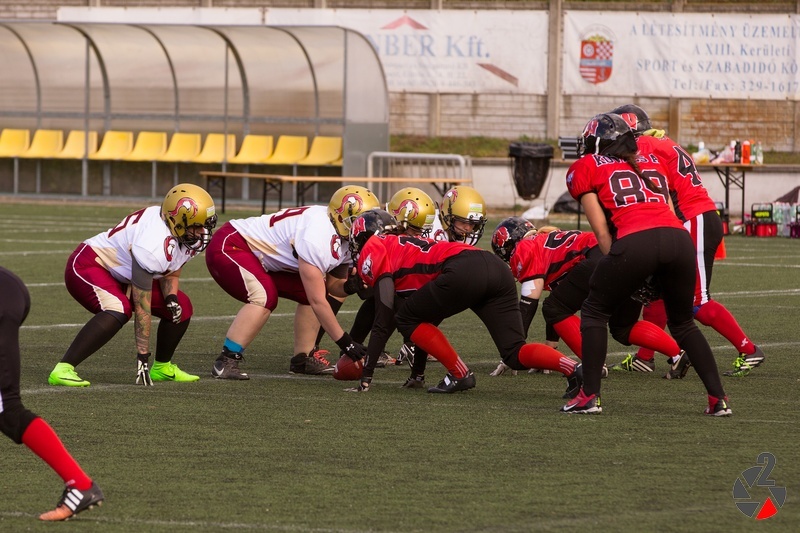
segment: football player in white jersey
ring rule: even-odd
[[[315,357],[315,339],[319,324],[344,352],[359,356],[366,353],[363,346],[355,341],[341,328],[327,299],[329,293],[345,297],[342,286],[347,278],[351,260],[346,240],[351,221],[362,212],[379,206],[378,198],[365,187],[348,185],[335,192],[328,206],[307,206],[284,209],[275,213],[244,219],[230,220],[216,232],[206,254],[206,262],[210,273],[224,291],[244,304],[228,329],[221,353],[212,367],[212,376],[222,379],[250,379],[239,367],[244,351],[252,342],[266,323],[281,297],[300,303],[295,318],[294,356],[290,362],[290,372],[304,374],[325,374],[333,372],[333,367],[321,356]]]
[[[106,344],[133,315],[137,361],[137,384],[152,385],[153,381],[195,382],[200,377],[183,372],[171,360],[178,345],[188,327],[193,310],[189,297],[177,288],[182,266],[205,249],[209,242],[217,219],[213,200],[205,190],[194,184],[180,184],[170,189],[161,206],[152,206],[133,212],[114,227],[83,242],[70,256],[65,270],[65,285],[70,294],[94,316],[81,330],[47,380],[52,385],[83,387],[91,384],[77,375],[75,367]],[[149,368],[151,327],[152,316],[159,317],[155,361]]]

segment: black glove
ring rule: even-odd
[[[351,273],[346,280],[343,285],[343,289],[346,294],[351,295],[356,293],[363,288],[363,283],[358,275]]]
[[[363,378],[363,376],[358,387],[355,387],[344,389],[345,392],[369,392],[371,382],[372,378],[371,377]]]
[[[367,356],[366,348],[361,343],[355,342],[346,331],[344,334],[336,343],[341,350],[343,355],[345,354],[355,361],[359,360]]]
[[[661,287],[659,281],[652,276],[649,276],[640,288],[631,295],[631,298],[644,306],[648,306],[652,302],[661,298]]]
[[[153,382],[150,376],[149,369],[149,361],[150,353],[137,355],[137,370],[136,385],[140,384],[146,386],[153,386]]]
[[[172,321],[176,324],[180,323],[181,319],[182,312],[182,308],[178,301],[177,295],[170,294],[165,297],[165,305],[172,315]]]

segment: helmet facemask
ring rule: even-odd
[[[486,222],[486,215],[485,202],[479,192],[471,187],[461,186],[456,186],[447,191],[444,196],[440,213],[440,217],[443,228],[452,242],[462,242],[472,245],[476,245],[483,233]]]

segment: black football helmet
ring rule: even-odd
[[[620,115],[637,135],[641,134],[646,131],[652,129],[651,121],[647,113],[639,106],[632,104],[626,104],[613,109],[610,113]]]
[[[580,150],[581,155],[593,154],[619,156],[629,153],[636,153],[637,149],[634,134],[627,122],[619,115],[611,113],[605,113],[594,116],[586,125],[582,134]]]
[[[536,227],[529,221],[521,217],[514,216],[507,218],[500,222],[492,234],[491,245],[495,254],[508,263],[519,241],[536,232]]]
[[[371,236],[394,232],[398,229],[398,224],[396,219],[389,213],[383,209],[375,208],[362,213],[355,218],[350,226],[350,232],[348,242],[349,247],[352,257],[355,259],[367,241]]]

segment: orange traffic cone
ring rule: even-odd
[[[715,260],[723,260],[727,258],[725,243],[724,237],[720,242],[720,243],[715,253]]]

